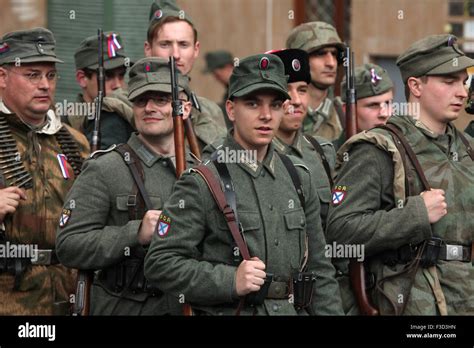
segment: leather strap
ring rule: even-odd
[[[251,257],[248,247],[241,234],[238,227],[235,213],[226,200],[225,195],[218,180],[210,169],[202,164],[192,169],[194,171],[201,175],[209,188],[212,195],[219,209],[223,214],[225,218],[234,240],[237,245],[244,260],[249,260]]]
[[[303,188],[299,177],[295,167],[292,161],[285,155],[278,152],[277,152],[281,159],[291,178],[299,198],[301,206],[302,206],[303,210],[305,210],[305,200]]]
[[[406,154],[410,160],[415,169],[423,185],[424,191],[427,191],[431,189],[431,187],[418,160],[410,145],[408,143],[405,137],[399,129],[395,126],[390,124],[385,124],[385,126],[378,127],[387,130],[393,134],[396,142],[399,141],[401,145],[402,145],[404,149]]]
[[[316,139],[311,136],[307,135],[304,135],[305,139],[309,141],[312,145],[313,147],[320,156],[326,173],[330,183],[330,184],[331,189],[334,185],[334,184],[331,173],[331,169],[330,168],[329,163],[322,147]]]
[[[122,144],[118,146],[113,150],[120,152],[124,161],[128,166],[136,185],[145,204],[145,211],[154,209],[144,186],[144,174],[143,169],[141,165],[140,160],[136,154],[131,147],[127,144]]]

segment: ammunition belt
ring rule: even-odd
[[[63,152],[66,156],[68,162],[73,169],[74,173],[76,177],[80,174],[83,162],[83,158],[81,157],[80,152],[79,146],[65,126],[63,126],[55,135],[58,142]]]
[[[13,137],[5,116],[3,113],[0,117],[0,186],[4,187],[11,186],[17,186],[26,189],[33,188],[33,180],[29,172],[27,171],[22,162],[16,141]]]
[[[4,186],[17,186],[26,189],[33,188],[33,183],[31,174],[27,171],[22,162],[16,141],[12,135],[10,127],[7,122],[5,115],[0,115],[0,183]],[[57,141],[61,149],[66,156],[68,162],[72,167],[76,177],[80,174],[83,160],[80,154],[80,150],[78,144],[64,125],[55,135]]]

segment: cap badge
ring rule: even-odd
[[[456,41],[456,37],[452,36],[449,36],[447,43],[447,46],[453,46],[457,40]]]
[[[3,53],[7,52],[9,51],[9,47],[7,43],[2,43],[4,44],[0,44],[0,54]]]
[[[117,55],[116,51],[121,49],[122,47],[118,41],[117,39],[117,35],[114,33],[110,35],[109,34],[107,38],[108,56],[109,58],[113,58]]]
[[[293,59],[292,63],[292,67],[295,72],[296,72],[300,71],[301,67],[301,64],[299,60],[297,59]]]
[[[150,72],[151,70],[151,64],[150,63],[146,63],[145,66],[145,72]]]
[[[267,70],[269,66],[269,59],[267,57],[263,57],[263,59],[262,57],[259,63],[259,66],[260,70]]]
[[[382,77],[381,77],[376,73],[374,68],[371,68],[370,71],[371,78],[371,82],[373,85],[377,85],[380,80],[382,80]]]
[[[163,12],[162,10],[159,10],[155,11],[154,15],[154,19],[159,19],[163,16]]]

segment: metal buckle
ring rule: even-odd
[[[52,250],[48,249],[47,250],[43,250],[39,249],[38,251],[37,249],[37,260],[35,261],[31,260],[31,264],[34,265],[49,265],[51,264],[52,254]]]
[[[127,205],[128,207],[132,206],[136,206],[136,195],[128,195],[127,200]]]
[[[452,245],[446,244],[446,260],[451,261],[455,260],[458,261],[462,261],[463,259],[463,247],[460,245]]]

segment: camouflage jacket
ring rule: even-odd
[[[436,223],[430,225],[426,207],[420,195],[405,197],[405,176],[414,179],[415,194],[422,192],[421,182],[411,164],[406,168],[400,163],[401,159],[392,138],[385,130],[375,129],[357,135],[342,147],[338,153],[337,176],[332,206],[329,213],[327,234],[329,243],[333,241],[342,244],[360,244],[365,246],[365,257],[369,259],[369,270],[379,280],[401,270],[406,264],[389,265],[382,260],[388,253],[407,244],[415,245],[433,236],[441,238],[446,244],[471,245],[474,232],[474,164],[453,125],[449,123],[445,135],[435,135],[420,122],[409,116],[390,117],[389,122],[401,129],[416,155],[432,188],[444,189],[449,213]],[[407,301],[405,315],[433,315],[444,313],[453,315],[474,314],[474,268],[471,262],[463,262],[438,260],[437,266],[427,268],[420,268],[416,274],[413,287],[409,294],[405,293],[411,281],[407,275],[397,276],[381,284],[381,288],[394,304],[400,308]],[[357,313],[350,298],[349,282],[347,278],[347,263],[342,260],[339,265],[343,293],[346,311]],[[394,314],[394,308],[379,291],[372,291],[372,299],[383,314]]]
[[[6,232],[6,240],[12,243],[37,245],[38,249],[55,249],[56,231],[65,197],[75,179],[73,170],[70,164],[66,162],[66,169],[71,177],[64,179],[57,157],[62,152],[55,135],[63,125],[53,112],[49,111],[47,115],[47,122],[41,129],[33,130],[10,111],[0,102],[0,113],[6,116],[9,125],[13,136],[16,141],[22,163],[33,178],[33,188],[26,190],[27,201],[21,200],[16,212],[12,215],[7,215],[4,221]],[[67,306],[70,294],[74,292],[74,285],[75,276],[73,271],[58,264],[49,266],[29,265],[22,277],[18,291],[12,291],[14,284],[14,276],[7,273],[0,274],[0,314],[37,315],[65,314],[64,310]],[[73,136],[79,146],[83,159],[89,154],[89,146],[84,136],[69,126],[65,126]]]

